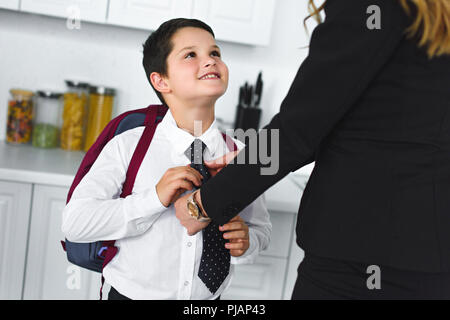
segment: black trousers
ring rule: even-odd
[[[131,300],[131,299],[121,294],[113,287],[112,286],[108,294],[108,300]],[[215,300],[220,300],[220,295],[219,297]]]
[[[354,299],[373,300],[371,299],[385,300],[450,299],[450,273],[427,273],[401,270],[389,267],[372,265],[331,259],[317,256],[307,253],[298,268],[298,277],[292,295],[292,300],[331,300]]]
[[[115,288],[111,286],[111,288],[108,294],[108,300],[131,300],[131,299],[119,293]]]

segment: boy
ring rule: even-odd
[[[148,79],[159,98],[170,109],[157,127],[149,148],[137,174],[132,194],[125,198],[119,198],[128,165],[138,141],[143,131],[143,127],[128,130],[109,141],[90,170],[77,187],[64,210],[62,228],[68,240],[76,242],[91,242],[101,240],[117,240],[118,253],[103,271],[106,282],[112,286],[108,299],[218,299],[229,284],[233,270],[232,264],[252,262],[257,255],[268,246],[271,229],[268,213],[261,197],[224,226],[227,232],[221,233],[218,226],[211,224],[205,229],[209,230],[190,237],[176,219],[173,203],[183,192],[191,192],[209,178],[202,165],[202,160],[212,160],[228,152],[225,141],[216,127],[214,116],[214,106],[217,99],[225,93],[228,83],[228,70],[220,57],[220,50],[215,41],[213,31],[201,21],[190,19],[174,19],[164,23],[145,41],[143,64]],[[236,144],[240,150],[244,145],[235,139]],[[230,240],[225,245],[224,239]]]

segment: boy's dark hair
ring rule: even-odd
[[[167,58],[173,48],[173,44],[171,40],[172,37],[179,29],[187,27],[193,27],[203,29],[215,36],[212,29],[205,23],[197,19],[176,18],[167,21],[160,25],[160,27],[149,36],[143,45],[143,65],[147,78],[158,97],[164,105],[167,105],[163,98],[161,93],[154,88],[150,80],[150,74],[153,72],[157,72],[164,76],[167,76]]]

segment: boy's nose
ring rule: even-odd
[[[216,61],[215,60],[210,58],[211,59],[207,59],[204,63],[204,67],[208,67],[216,64]]]

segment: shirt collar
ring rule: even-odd
[[[217,124],[215,118],[211,125],[201,136],[197,137],[193,136],[188,132],[178,127],[176,122],[172,114],[170,109],[169,109],[159,125],[170,142],[171,146],[175,152],[179,155],[184,155],[184,153],[191,145],[196,138],[201,140],[206,145],[210,158],[214,158],[219,150],[220,142],[218,139],[223,139],[222,135],[217,127]],[[205,150],[205,154],[208,153]]]

